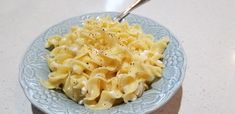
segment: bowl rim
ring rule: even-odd
[[[23,61],[26,56],[27,53],[36,41],[36,38],[37,40],[39,36],[48,31],[52,28],[56,26],[73,18],[87,16],[87,15],[102,14],[117,14],[121,12],[92,12],[90,13],[86,13],[76,16],[70,17],[61,21],[60,21],[55,24],[51,26],[47,29],[41,33],[37,37],[32,40],[26,49],[25,53],[24,51],[22,58],[21,56],[21,61],[19,65],[18,64],[19,68],[18,77],[18,81],[20,84],[26,97],[30,102],[30,103],[41,111],[48,114],[52,113],[54,112],[52,112],[46,108],[45,107],[41,107],[37,102],[30,98],[29,94],[26,91],[27,86],[24,83],[22,77],[23,79],[22,73],[23,69],[22,64],[23,66]],[[167,103],[176,93],[180,87],[181,87],[184,80],[187,66],[187,56],[183,47],[182,48],[182,44],[178,38],[166,27],[158,23],[158,22],[147,17],[141,16],[137,14],[131,13],[130,14],[130,15],[152,21],[157,24],[163,27],[173,36],[174,36],[176,40],[177,40],[179,44],[179,48],[181,49],[182,55],[184,57],[183,64],[181,70],[181,78],[180,78],[178,83],[175,84],[168,96],[166,96],[165,100],[164,100],[156,105],[142,113],[150,113],[157,110],[158,109]]]

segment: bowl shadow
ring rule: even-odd
[[[152,114],[178,114],[178,113],[180,109],[182,97],[183,91],[182,85],[177,91],[173,97],[165,104],[156,110],[151,113]]]
[[[180,108],[181,102],[183,92],[182,85],[177,91],[173,97],[164,105],[158,109],[152,112],[151,114],[178,114]],[[31,105],[32,109],[32,113],[35,114],[46,114],[40,110],[32,104]]]
[[[47,114],[43,112],[32,104],[31,103],[32,113],[33,114]]]

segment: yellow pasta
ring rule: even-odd
[[[142,31],[140,26],[136,24],[130,25],[125,21],[120,23],[111,19],[110,17],[103,17],[97,19],[93,18],[86,20],[82,28],[75,26],[71,28],[70,32],[63,36],[53,36],[46,41],[45,48],[50,49],[50,55],[48,58],[48,65],[51,71],[47,80],[41,82],[47,89],[62,89],[69,98],[92,109],[107,109],[121,102],[127,103],[135,100],[139,97],[148,89],[150,84],[156,79],[159,79],[162,75],[164,64],[162,63],[163,53],[170,39],[164,37],[157,41],[153,41],[153,36],[149,34],[146,34]]]

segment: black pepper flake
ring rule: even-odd
[[[131,62],[130,65],[134,65],[134,62]]]
[[[136,75],[139,75],[139,72],[136,72]]]
[[[46,49],[50,51],[52,51],[55,47],[56,46],[52,45],[46,48]]]
[[[73,82],[74,85],[76,85],[76,82]]]
[[[109,32],[110,37],[114,37],[114,34],[110,33]]]
[[[59,84],[59,87],[62,88],[64,87],[64,84]]]

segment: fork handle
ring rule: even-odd
[[[145,3],[151,0],[138,0],[136,1],[132,4],[125,10],[114,19],[117,20],[120,22],[122,21],[122,19],[126,17],[131,11]]]

